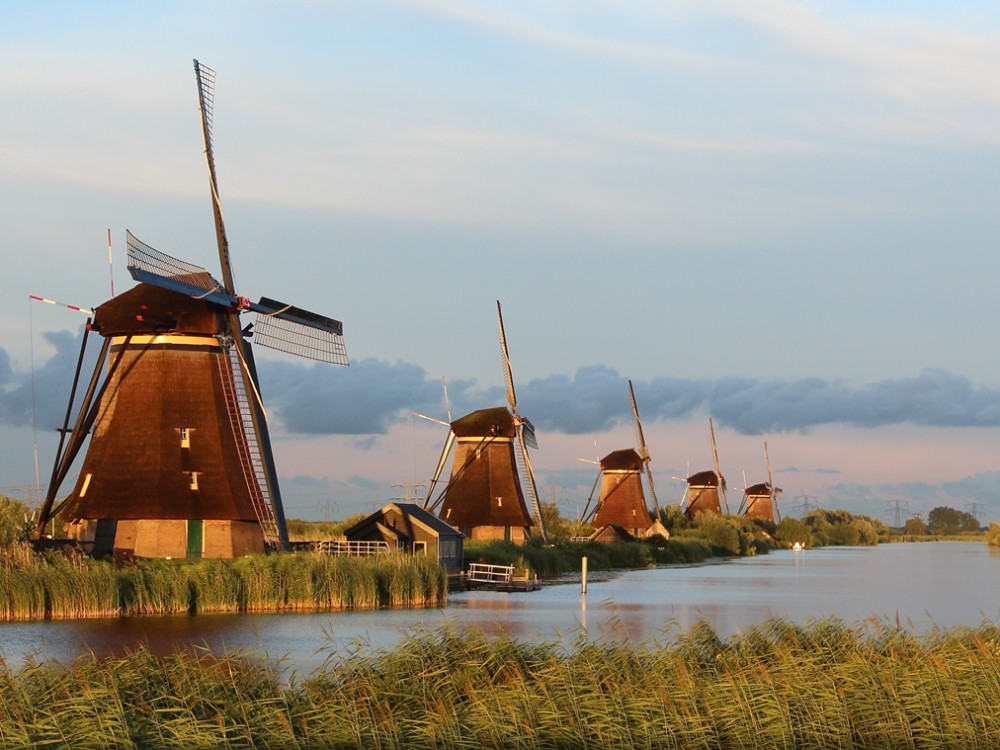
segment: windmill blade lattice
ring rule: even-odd
[[[139,240],[130,231],[126,230],[128,269],[131,275],[138,281],[152,284],[184,293],[197,298],[204,298],[223,304],[228,304],[232,299],[205,268],[180,260],[157,250]]]
[[[229,311],[244,309],[258,313],[253,332],[255,342],[263,346],[291,354],[332,364],[350,365],[342,334],[343,326],[340,321],[265,297],[255,303],[228,293],[204,268],[182,261],[149,246],[127,231],[128,267],[130,274],[138,281],[169,289],[200,299],[205,299],[224,307]]]
[[[266,298],[262,298],[252,309],[257,309],[258,313],[253,332],[255,342],[263,346],[299,356],[333,364],[349,365],[349,360],[341,332],[342,326],[339,321]],[[265,308],[274,308],[274,312],[264,312]]]

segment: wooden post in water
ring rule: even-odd
[[[581,594],[586,596],[587,590],[587,579],[588,561],[586,556],[581,557]]]

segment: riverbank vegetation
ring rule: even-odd
[[[116,569],[110,561],[65,556],[57,551],[38,556],[26,543],[15,543],[0,551],[0,620],[26,620],[147,615],[159,614],[312,611],[390,607],[439,606],[447,601],[447,575],[435,559],[397,555],[369,557],[334,557],[320,553],[263,554],[223,560],[144,560]]]
[[[872,622],[859,630],[832,619],[801,626],[774,619],[731,639],[722,639],[703,622],[666,645],[579,641],[573,646],[534,644],[447,630],[414,635],[393,648],[343,657],[334,653],[316,673],[291,679],[276,665],[246,652],[220,657],[196,649],[158,657],[143,647],[118,657],[83,656],[67,666],[35,660],[16,670],[0,662],[0,747],[141,748],[457,748],[760,748],[793,747],[886,748],[993,747],[1000,732],[1000,628],[990,623],[917,637],[897,627]]]
[[[785,517],[779,525],[766,520],[706,513],[689,520],[678,505],[674,504],[661,509],[660,519],[669,532],[669,537],[657,536],[609,544],[587,541],[571,536],[573,526],[567,522],[548,523],[559,515],[554,506],[546,508],[547,527],[550,531],[550,544],[546,546],[536,537],[522,547],[509,542],[465,540],[465,562],[514,565],[535,573],[544,579],[580,570],[580,559],[586,555],[590,570],[633,569],[659,565],[699,563],[713,557],[735,557],[762,554],[774,549],[791,547],[796,541],[807,547],[838,545],[872,545],[892,540],[892,530],[879,520],[842,511],[814,510],[802,519]]]

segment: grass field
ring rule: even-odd
[[[110,562],[50,555],[46,557],[9,551],[0,557],[0,620],[31,620],[192,613],[272,612],[372,608],[383,606],[424,606],[445,604],[447,593],[447,576],[437,561],[422,557],[387,555],[364,558],[330,556],[318,553],[279,553],[222,560],[148,560],[116,570]]]
[[[640,646],[580,642],[572,648],[443,631],[414,636],[394,648],[348,659],[332,658],[322,670],[298,680],[288,680],[276,667],[247,654],[219,657],[193,650],[157,659],[143,648],[117,658],[83,657],[67,667],[35,661],[15,672],[0,663],[0,747],[146,748],[706,748],[996,748],[1000,743],[1000,628],[990,623],[917,637],[897,628],[876,623],[854,630],[833,619],[800,626],[775,619],[738,637],[724,641],[702,623],[670,645]]]

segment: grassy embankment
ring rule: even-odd
[[[657,537],[621,543],[607,544],[571,541],[564,537],[554,537],[550,545],[544,547],[536,537],[525,547],[503,542],[465,541],[465,562],[482,562],[494,564],[513,564],[519,569],[532,571],[544,578],[580,570],[580,557],[587,556],[590,570],[641,568],[667,564],[687,564],[701,562],[711,557],[744,556],[766,553],[770,550],[788,547],[797,540],[808,547],[835,545],[872,545],[892,540],[891,530],[879,520],[842,511],[815,510],[803,519],[785,518],[780,524],[730,515],[703,513],[693,520],[687,518],[675,504],[661,510],[661,519],[670,532],[670,538]]]
[[[36,662],[16,671],[0,663],[0,747],[139,748],[484,748],[960,748],[997,747],[1000,736],[1000,629],[992,623],[917,637],[897,628],[873,623],[858,631],[830,619],[802,627],[775,620],[726,641],[702,623],[669,646],[579,643],[572,650],[556,644],[527,645],[513,640],[444,631],[414,636],[391,650],[331,659],[316,673],[290,683],[275,667],[245,654],[217,658],[200,651],[157,657],[142,648],[120,658],[83,657],[68,666]]]
[[[64,558],[61,554],[33,555],[27,545],[15,544],[0,552],[0,620],[25,620],[165,614],[303,611],[375,608],[382,606],[423,606],[444,604],[447,592],[446,572],[434,560],[393,555],[364,558],[334,557],[316,553],[288,553],[250,556],[228,560],[169,561],[149,560],[116,570],[109,561]]]

